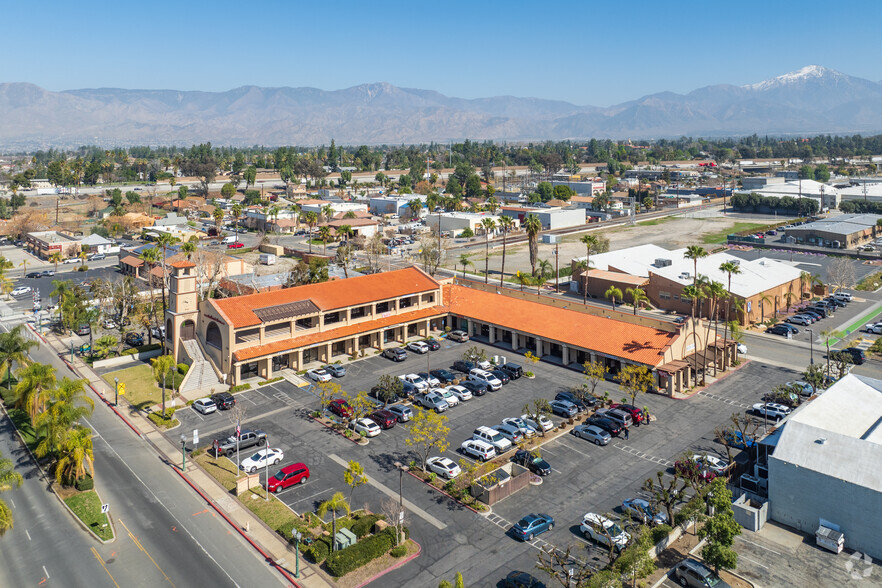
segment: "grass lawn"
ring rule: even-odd
[[[162,395],[161,387],[156,385],[151,366],[147,364],[139,364],[134,366],[106,374],[102,377],[113,389],[114,383],[114,378],[119,378],[120,382],[125,384],[125,397],[128,402],[139,409],[143,409],[161,403]],[[166,396],[167,403],[172,396],[172,390],[167,388]]]
[[[196,462],[200,465],[228,491],[233,491],[236,486],[237,473],[235,463],[224,456],[216,458],[205,452],[195,457]]]
[[[65,502],[71,509],[89,528],[94,533],[103,540],[108,540],[113,538],[113,532],[106,515],[101,512],[101,502],[97,494],[93,491],[88,491],[73,495],[65,499]]]
[[[290,537],[290,529],[294,526],[294,522],[298,519],[292,511],[277,498],[271,494],[269,501],[265,500],[266,492],[261,488],[254,488],[239,497],[240,501],[259,518],[277,533],[283,526],[289,530],[286,539]],[[298,526],[302,526],[301,522]]]
[[[864,277],[855,287],[856,290],[869,291],[876,290],[882,282],[882,271],[878,271]]]
[[[639,226],[653,226],[658,225],[673,220],[677,217],[671,216],[664,216],[666,217],[661,217],[654,219],[643,221],[635,223]]]
[[[759,232],[763,232],[776,223],[761,223],[737,222],[729,229],[714,233],[710,233],[703,236],[703,243],[708,244],[718,244],[725,243],[729,234],[739,233],[743,231]]]

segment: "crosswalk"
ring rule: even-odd
[[[497,526],[507,533],[512,528],[514,524],[498,514],[490,512],[483,517]],[[540,550],[557,549],[556,547],[539,537],[534,537],[533,541],[526,542],[533,547]]]
[[[623,451],[630,454],[666,467],[673,467],[673,462],[647,454],[628,445],[617,443],[614,446]]]
[[[723,397],[719,395],[709,393],[705,391],[700,391],[697,395],[712,399],[716,401],[739,407],[745,409],[751,408],[751,405],[736,401]]]

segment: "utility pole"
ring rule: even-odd
[[[60,199],[56,199],[56,207],[55,224],[57,225],[59,221],[59,207]]]

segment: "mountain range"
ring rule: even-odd
[[[756,134],[787,135],[873,133],[882,131],[882,83],[855,77],[814,64],[772,79],[744,86],[712,85],[684,94],[661,92],[610,107],[579,106],[562,101],[507,96],[473,99],[449,97],[434,91],[396,87],[387,83],[366,84],[335,91],[306,88],[245,86],[224,92],[162,90],[86,89],[53,92],[28,83],[0,83],[0,147],[8,150],[77,146],[87,144],[106,146],[193,144],[207,141],[221,145],[319,145],[335,139],[338,144],[391,144],[437,142],[462,139],[512,141],[602,138],[641,139],[687,136],[717,137]]]

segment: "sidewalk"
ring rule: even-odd
[[[281,537],[245,508],[215,480],[195,464],[192,459],[188,459],[185,470],[181,475],[231,523],[235,524],[240,533],[277,567],[285,571],[289,577],[293,577],[295,564],[293,550]],[[137,434],[145,438],[175,471],[180,474],[181,448],[168,441],[149,421],[142,412],[131,407],[121,399],[125,403],[115,410]],[[114,398],[113,389],[85,363],[78,357],[74,356],[72,364],[64,355],[69,352],[66,344],[53,334],[48,334],[43,337],[48,345],[64,359],[78,375],[88,380],[93,390],[108,406],[112,407]],[[300,577],[295,584],[308,588],[330,588],[330,586],[313,567],[300,556]]]

